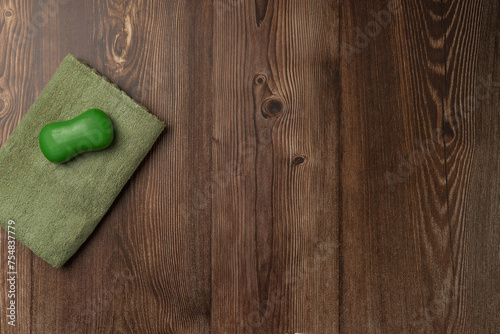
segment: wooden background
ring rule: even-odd
[[[7,244],[4,230],[0,235],[0,333],[11,333],[496,333],[500,331],[500,3],[496,0],[368,0],[169,0],[165,1],[85,0],[0,0],[0,143],[4,143],[69,52],[89,63],[169,125],[92,236],[62,269],[54,269],[18,243],[17,327],[7,326]]]

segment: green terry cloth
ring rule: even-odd
[[[51,80],[7,141],[0,149],[0,225],[7,230],[9,219],[15,222],[15,237],[40,257],[56,268],[61,267],[77,250],[93,231],[165,127],[163,123],[107,80],[85,64],[68,55],[63,61]],[[39,148],[38,138],[42,127],[49,123],[71,119],[91,108],[102,109],[112,119],[116,137],[110,147],[101,151],[85,153],[64,164],[55,164],[48,161]]]

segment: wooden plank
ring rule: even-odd
[[[342,99],[342,198],[341,301],[341,333],[446,333],[446,317],[449,312],[452,274],[449,224],[447,214],[446,187],[444,153],[440,132],[442,125],[444,77],[444,31],[441,3],[430,1],[403,2],[399,1],[374,1],[352,4],[346,1],[341,5]]]
[[[32,2],[23,0],[4,1],[0,7],[0,146],[4,143],[22,118],[35,98],[35,91],[33,69],[35,62],[33,51],[35,42],[33,27],[26,23],[31,23],[33,18],[33,9]],[[30,319],[31,315],[30,309],[32,294],[32,262],[33,256],[30,250],[16,241],[14,253],[9,253],[8,234],[1,228],[0,235],[0,302],[1,306],[0,333],[29,333],[31,329]],[[15,302],[15,319],[7,317],[11,314],[11,301]],[[11,255],[16,257],[10,259],[14,264],[8,262]],[[10,286],[14,282],[14,289]],[[17,274],[8,274],[13,271]],[[16,321],[9,324],[12,319]],[[14,270],[9,266],[14,265]]]
[[[69,52],[90,64],[151,110],[159,118],[172,124],[161,138],[89,240],[68,264],[56,271],[40,260],[35,260],[35,284],[33,302],[33,325],[36,332],[74,333],[85,332],[209,332],[210,310],[210,221],[206,210],[190,211],[190,196],[204,186],[210,169],[210,133],[205,128],[211,124],[205,119],[210,116],[210,86],[197,84],[210,82],[209,45],[210,25],[195,14],[201,11],[211,20],[210,8],[206,4],[195,7],[185,2],[153,3],[142,1],[115,2],[97,1],[92,2],[70,2],[59,7],[60,14],[40,31],[39,48],[40,90],[46,84],[64,56]]]
[[[123,82],[122,87],[168,124],[168,128],[159,140],[131,183],[131,195],[122,211],[119,231],[119,251],[122,264],[133,278],[124,286],[123,295],[117,294],[113,304],[113,314],[119,322],[112,329],[126,332],[210,333],[210,302],[211,298],[210,253],[210,199],[205,193],[211,170],[211,67],[210,63],[212,10],[209,2],[186,1],[152,2],[144,1],[139,3],[131,2],[125,13],[117,14],[117,18],[131,18],[131,42],[122,50],[109,50],[111,43],[106,43],[107,50],[102,63],[108,64],[119,55],[118,59],[122,64],[117,82]],[[108,19],[103,18],[104,31],[108,31]],[[131,79],[136,71],[138,78]]]
[[[119,273],[112,269],[114,251],[118,244],[116,235],[117,229],[116,224],[106,222],[108,214],[89,239],[63,268],[55,269],[34,255],[33,262],[33,279],[31,313],[32,333],[74,333],[97,332],[110,327],[108,319],[113,319],[110,304],[115,280],[119,279]],[[37,27],[35,57],[36,92],[38,96],[50,79],[64,57],[69,53],[92,64],[96,51],[92,50],[93,20],[100,16],[94,15],[92,4],[88,2],[63,1],[37,3],[34,7],[38,17],[42,18]],[[111,216],[116,212],[112,209]]]
[[[450,333],[496,333],[500,332],[500,240],[500,198],[498,194],[500,175],[499,145],[500,103],[500,6],[498,2],[471,2],[450,0],[445,2],[445,9],[448,31],[446,42],[446,68],[445,123],[446,155],[449,213],[452,230],[452,241],[454,272],[453,305],[448,328]]]
[[[213,70],[214,74],[213,169],[217,174],[213,184],[212,219],[212,332],[217,333],[313,333],[338,331],[338,262],[337,251],[339,211],[338,202],[338,132],[339,92],[333,89],[339,83],[338,68],[338,50],[331,36],[338,36],[338,6],[324,2],[284,1],[217,1],[215,6]]]

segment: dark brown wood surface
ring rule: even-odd
[[[88,241],[62,269],[55,269],[17,243],[17,326],[7,325],[7,235],[0,232],[0,333],[14,333],[490,333],[500,333],[500,5],[498,1],[434,0],[305,1],[301,0],[123,0],[0,0],[0,145],[6,141],[68,52],[91,65],[169,125]]]

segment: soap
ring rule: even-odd
[[[106,113],[99,109],[91,109],[84,112],[75,118],[61,122],[56,122],[45,125],[42,129],[39,136],[39,146],[44,156],[51,162],[60,164],[68,161],[76,156],[86,152],[97,151],[107,148],[112,142],[114,138],[114,131],[112,123]]]

